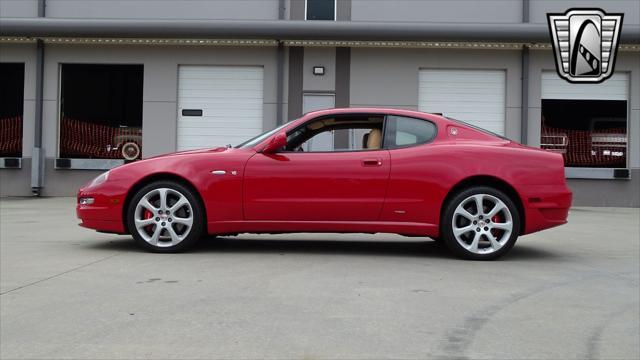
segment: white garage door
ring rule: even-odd
[[[197,66],[185,65],[179,67],[177,146],[178,150],[185,150],[217,146],[223,146],[227,144],[236,145],[262,132],[263,128],[263,67],[223,66]]]
[[[445,116],[461,120],[502,135],[505,133],[505,72],[501,70],[466,70],[424,69],[419,71],[419,110],[424,112],[441,113]]]
[[[629,82],[628,74],[622,73],[615,73],[607,80],[598,84],[572,84],[559,77],[555,71],[545,71],[542,73],[541,90],[541,99],[560,99],[583,100],[628,100]]]

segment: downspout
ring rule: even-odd
[[[276,103],[277,108],[276,111],[276,123],[278,126],[284,123],[286,121],[283,119],[284,79],[284,46],[282,41],[278,41],[278,44],[276,52],[276,84],[277,88],[276,90],[277,94]],[[278,19],[283,22],[285,18],[285,0],[279,0],[278,7]]]
[[[529,55],[530,50],[528,45],[524,45],[522,49],[521,60],[521,70],[522,74],[521,85],[521,133],[520,135],[522,144],[528,144],[528,128],[529,120],[528,122],[529,98]],[[529,0],[522,0],[522,23],[529,23],[530,19],[529,13],[530,9]]]
[[[43,79],[44,73],[44,43],[42,39],[36,39],[36,83],[35,106],[34,142],[32,154],[31,175],[31,182],[32,194],[35,196],[40,196],[43,185],[44,169],[44,151],[42,147],[43,113],[43,91],[44,83]],[[46,0],[38,0],[38,17],[42,18],[46,16]]]

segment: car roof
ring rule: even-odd
[[[356,107],[354,108],[336,108],[320,110],[309,112],[303,115],[304,118],[323,116],[360,113],[375,114],[386,114],[404,116],[422,118],[431,120],[435,120],[437,118],[440,120],[445,120],[445,118],[439,115],[423,112],[411,110],[392,108],[364,107]]]

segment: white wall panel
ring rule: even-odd
[[[419,73],[419,111],[441,113],[445,116],[461,120],[486,129],[502,135],[505,135],[505,106],[506,96],[505,92],[506,78],[505,71],[501,70],[449,69],[421,69]]]
[[[586,100],[628,100],[629,92],[629,77],[627,73],[614,73],[612,77],[599,84],[576,84],[570,83],[559,77],[555,71],[543,71],[541,81],[541,99],[563,99]]]
[[[264,97],[263,90],[264,72],[262,67],[242,66],[203,66],[185,65],[179,67],[178,102],[178,123],[177,150],[185,150],[218,146],[229,144],[236,145],[262,132],[263,128],[263,107]],[[182,109],[195,109],[202,110],[202,116],[182,116]]]

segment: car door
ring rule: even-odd
[[[437,134],[437,126],[429,120],[389,115],[386,119],[384,148],[389,150],[390,159],[393,163],[384,206],[379,220],[389,222],[422,223],[437,224],[441,200],[449,189],[442,185],[442,179],[447,176],[451,169],[456,167],[456,163],[444,163],[439,159],[442,153],[430,144],[435,138]]]
[[[248,161],[245,170],[243,191],[245,220],[284,221],[374,221],[378,219],[383,206],[390,170],[389,151],[382,149],[354,151],[290,152],[271,154],[257,153]]]

